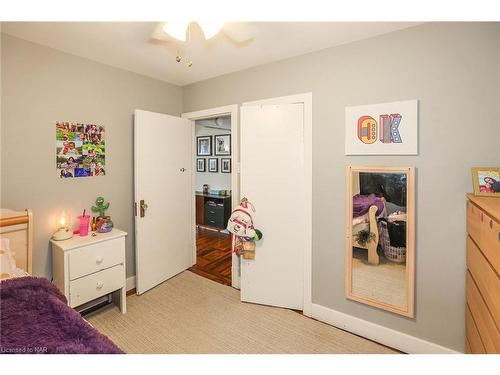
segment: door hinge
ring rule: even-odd
[[[137,202],[134,202],[134,216],[137,216]]]

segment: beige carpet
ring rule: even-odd
[[[390,349],[309,318],[289,310],[239,302],[239,291],[227,286],[219,284],[186,271],[140,296],[132,295],[127,298],[127,314],[122,315],[117,307],[113,306],[93,314],[88,319],[92,325],[111,339],[127,353],[394,353]]]
[[[405,264],[399,264],[388,261],[381,257],[379,265],[372,265],[367,263],[367,261],[353,257],[352,262],[352,290],[353,294],[373,299],[399,308],[405,310],[407,305],[406,268]]]

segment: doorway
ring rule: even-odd
[[[232,158],[231,115],[221,115],[219,116],[195,120],[195,156],[196,160],[195,177],[195,196],[196,264],[190,268],[192,272],[221,284],[231,286],[232,282],[231,270],[232,266],[232,247],[231,236],[226,227],[232,208],[231,196],[232,192]]]
[[[255,251],[255,257],[243,259],[231,252],[231,286],[241,290],[240,299],[246,302],[303,310],[304,315],[311,316],[312,185],[312,93],[307,93],[246,103],[182,114],[182,118],[154,113],[139,116],[143,111],[136,111],[134,143],[136,198],[138,208],[136,219],[136,263],[139,294],[172,276],[195,265],[198,260],[196,241],[197,232],[196,217],[196,170],[219,171],[222,157],[229,159],[223,168],[227,170],[230,159],[231,188],[228,199],[233,209],[238,206],[242,197],[248,198],[257,208],[252,214],[256,229],[262,230],[257,243],[250,237],[245,239]],[[231,125],[230,137],[197,141],[196,120],[211,120],[230,115]],[[157,160],[167,161],[172,175],[155,178]],[[164,217],[169,204],[174,205],[180,214],[169,215],[173,225],[164,226]],[[214,199],[224,199],[225,195],[218,191],[216,196],[205,197],[213,209],[224,211]],[[216,219],[212,216],[207,219],[222,226],[216,234],[224,234],[225,219]],[[167,273],[164,263],[175,264],[167,259],[175,259],[180,266]],[[171,147],[164,147],[158,140],[166,137],[173,140]],[[152,170],[148,175],[152,179],[146,184],[139,171]],[[219,148],[220,160],[211,161],[215,146]],[[168,230],[171,234],[163,241],[157,241],[154,232],[164,236]],[[174,232],[179,218],[183,218],[182,231]],[[186,246],[164,246],[173,243],[172,238]],[[148,280],[147,288],[142,288],[141,280]],[[158,149],[164,151],[160,158],[154,151]],[[225,149],[228,142],[231,138],[230,151]],[[174,185],[183,181],[186,187]],[[182,136],[172,137],[173,132]],[[167,190],[173,193],[164,195]]]
[[[199,275],[220,283],[239,289],[240,285],[240,265],[239,258],[231,250],[231,234],[225,229],[232,209],[239,204],[239,122],[238,104],[182,114],[182,117],[191,120],[192,126],[193,156],[193,178],[192,185],[193,205],[192,226],[195,243],[193,250],[193,265],[190,270]]]

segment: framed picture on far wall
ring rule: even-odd
[[[208,161],[208,171],[210,172],[214,172],[214,173],[218,172],[218,159],[216,158],[209,158]]]
[[[231,158],[221,158],[221,172],[224,173],[231,173]]]
[[[210,136],[200,136],[198,137],[197,138],[197,156],[211,156],[212,154],[212,137]]]
[[[500,197],[500,167],[474,167],[471,169],[472,173],[474,191],[474,195],[479,196],[489,196]]]
[[[231,155],[231,136],[230,134],[227,134],[223,135],[215,135],[214,137],[215,151],[215,155],[218,156],[226,156]]]
[[[197,158],[197,164],[196,162],[197,168],[197,172],[206,172],[206,159],[204,158]]]

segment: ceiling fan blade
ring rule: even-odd
[[[151,34],[151,38],[153,39],[162,41],[171,42],[183,43],[183,42],[174,38],[165,32],[163,29],[165,22],[159,22],[155,27],[152,33]]]
[[[232,23],[225,23],[225,24],[222,30],[226,36],[232,40],[237,43],[243,43],[249,41],[254,38],[254,33],[251,26],[248,23],[234,22]]]

